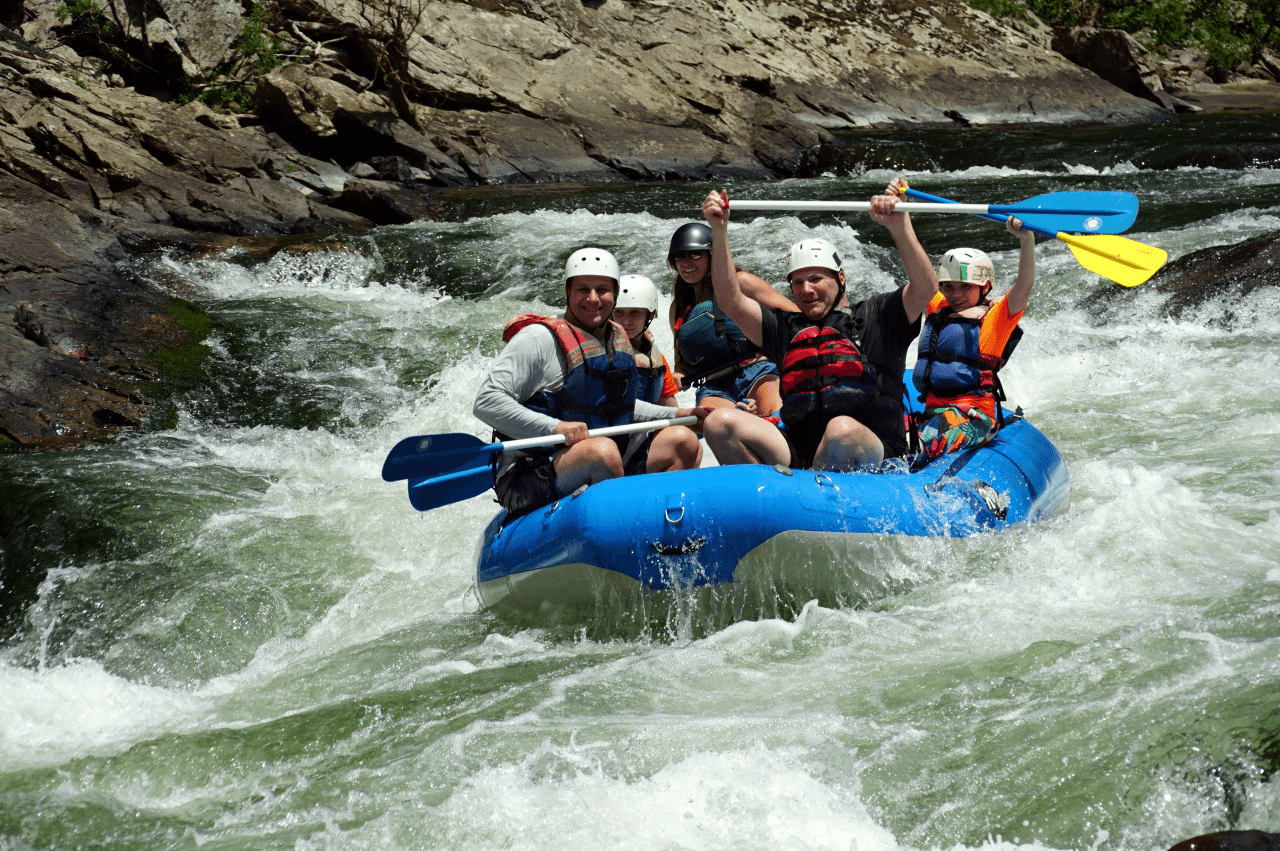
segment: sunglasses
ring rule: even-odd
[[[686,251],[682,252],[673,252],[670,257],[676,262],[696,259],[709,253],[705,251]]]

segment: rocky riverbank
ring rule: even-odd
[[[1056,34],[1024,24],[1004,25],[956,0],[925,3],[737,0],[679,5],[659,0],[502,0],[426,3],[403,70],[414,105],[407,113],[394,92],[373,85],[383,61],[368,3],[312,0],[285,2],[275,49],[293,58],[258,79],[248,113],[216,111],[164,89],[177,67],[186,80],[207,80],[242,46],[244,9],[237,0],[161,1],[148,5],[150,19],[121,19],[110,37],[72,39],[54,1],[29,0],[0,27],[0,360],[0,439],[43,449],[80,443],[143,423],[163,352],[198,338],[201,318],[180,291],[161,291],[121,270],[124,257],[165,247],[199,250],[231,241],[358,230],[422,217],[439,187],[537,182],[778,177],[852,166],[834,134],[843,130],[909,125],[954,126],[1161,122],[1232,96],[1247,108],[1280,105],[1274,80],[1216,84],[1196,68],[1194,55],[1156,61],[1123,34],[1082,31]]]

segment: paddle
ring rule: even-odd
[[[472,435],[459,433],[449,434],[414,436],[400,441],[391,451],[384,462],[382,474],[385,481],[409,480],[408,487],[411,504],[420,511],[452,503],[481,494],[493,485],[491,457],[506,451],[556,445],[565,442],[563,434],[493,443],[487,443]],[[606,437],[644,432],[676,425],[693,425],[698,417],[688,416],[595,429],[587,433],[592,437]]]
[[[709,380],[715,379],[730,373],[739,365],[750,359],[752,355],[738,357],[730,361],[722,362],[715,366],[703,369],[682,379],[683,389],[697,388]]]
[[[1029,223],[1021,214],[1013,213],[1028,230],[1066,242],[1079,263],[1086,269],[1127,287],[1132,287],[1143,283],[1162,267],[1167,259],[1167,251],[1119,236],[1099,234],[1074,236]],[[956,207],[968,207],[974,205],[965,205],[905,187],[902,192],[909,197]],[[1007,216],[983,212],[977,215],[1003,223]],[[908,212],[905,208],[918,205],[900,202],[896,209]]]
[[[1069,231],[1108,234],[1117,234],[1126,231],[1135,221],[1138,209],[1138,198],[1132,193],[1116,191],[1072,191],[1043,194],[1009,205],[983,205],[961,204],[930,196],[921,200],[931,200],[935,203],[902,203],[896,208],[903,212],[930,212],[1014,215],[1024,222],[1052,232]],[[733,200],[730,207],[735,210],[781,210],[837,212],[846,211],[868,211],[870,201],[773,201]]]

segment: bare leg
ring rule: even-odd
[[[702,447],[696,433],[684,426],[674,426],[659,430],[651,445],[646,464],[646,472],[650,473],[689,469],[694,469],[700,466],[702,457]]]
[[[866,426],[849,416],[837,416],[827,424],[823,437],[816,451],[813,465],[814,469],[849,471],[863,465],[880,463],[884,457],[884,448],[880,439]]]
[[[622,459],[616,443],[610,437],[587,438],[573,446],[562,449],[555,455],[553,463],[556,473],[556,484],[562,494],[569,494],[584,484],[594,484],[608,479],[621,477],[623,473]]]
[[[703,432],[709,446],[721,464],[742,464],[746,463],[785,464],[790,461],[790,452],[785,438],[773,424],[757,416],[735,409],[716,409],[708,416],[703,425]]]

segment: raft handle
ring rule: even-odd
[[[679,523],[683,520],[685,509],[683,505],[674,506],[679,509],[679,515],[673,518],[672,513],[673,508],[669,506],[664,510],[664,515],[667,522],[674,525]]]

